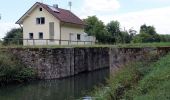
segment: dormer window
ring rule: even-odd
[[[42,11],[42,8],[39,8],[39,11]]]
[[[36,24],[45,24],[45,17],[38,17],[40,18],[36,18]]]

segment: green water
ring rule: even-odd
[[[105,84],[106,80],[105,79],[109,77],[109,69],[102,69],[104,70],[94,71],[96,72],[84,73],[80,74],[74,77],[67,78],[63,79],[50,80],[42,81],[38,81],[20,85],[12,85],[0,88],[0,100],[75,100],[82,97],[87,96],[88,91],[92,90],[96,85]]]

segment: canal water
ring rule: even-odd
[[[20,85],[12,85],[0,88],[0,100],[75,100],[80,98],[86,96],[89,91],[93,90],[94,87],[101,84],[105,84],[106,82],[106,80],[109,76],[109,69],[102,69],[104,70],[93,71],[95,72],[84,73],[77,75],[74,77],[67,78],[63,79],[50,80],[42,81],[38,81]]]

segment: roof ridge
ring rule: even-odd
[[[34,7],[38,5],[42,7],[55,17],[60,20],[60,21],[65,22],[76,24],[81,25],[85,25],[85,24],[82,19],[81,19],[72,12],[69,10],[61,8],[56,8],[56,10],[57,10],[61,13],[55,13],[50,7],[52,6],[50,5],[39,2],[36,2],[26,13]],[[21,21],[23,20],[26,14],[25,14],[15,23],[23,23]]]
[[[39,2],[36,3],[43,4],[44,5],[54,7],[51,5]],[[69,11],[69,10],[58,7],[57,9],[61,9],[64,10]]]

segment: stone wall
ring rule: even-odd
[[[11,49],[7,49],[12,53],[24,64],[28,67],[31,67],[36,69],[38,74],[38,77],[41,79],[48,79],[61,78],[76,75],[74,74],[78,74],[82,72],[94,71],[95,70],[105,68],[109,68],[109,48],[48,48],[9,48]]]
[[[149,58],[151,52],[155,52],[156,49],[154,48],[111,48],[110,51],[110,70],[113,74],[117,69],[121,69],[119,68],[131,62],[143,60],[145,59],[146,60],[150,58],[150,56]]]
[[[106,48],[98,47],[90,48],[85,47],[87,48],[8,48],[8,52],[9,51],[15,55],[20,61],[28,67],[31,67],[37,70],[38,76],[41,79],[50,79],[61,78],[75,75],[83,72],[87,72],[96,70],[104,68],[109,68],[113,71],[123,66],[129,62],[135,61],[139,60],[138,61],[148,57],[149,52],[153,52],[156,51],[159,55],[168,53],[170,51],[170,47],[156,48]]]

